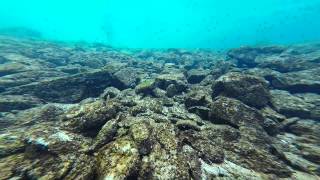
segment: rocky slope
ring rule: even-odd
[[[309,179],[320,179],[320,45],[301,45],[286,47],[275,46],[261,47],[244,47],[220,53],[204,50],[189,51],[176,49],[143,51],[137,50],[116,49],[96,44],[90,45],[53,43],[31,40],[16,39],[0,36],[0,179]]]

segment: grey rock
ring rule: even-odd
[[[15,110],[22,110],[31,108],[37,106],[42,105],[43,103],[41,100],[35,97],[24,95],[3,95],[1,96],[0,97],[0,112],[3,112]]]
[[[119,85],[115,85],[117,86],[121,89],[130,88],[134,88],[136,86],[140,79],[139,80],[137,69],[131,68],[124,68],[114,74],[114,75],[117,79],[119,81]]]
[[[189,83],[194,84],[199,83],[208,75],[209,75],[210,72],[205,70],[197,69],[191,69],[193,70],[189,70],[187,73],[187,79]]]
[[[29,94],[42,99],[49,102],[69,103],[74,102],[78,102],[86,98],[91,97],[96,97],[100,95],[106,87],[111,86],[113,81],[111,74],[108,71],[103,70],[97,71],[86,73],[79,74],[67,77],[58,78],[53,80],[43,81],[33,83],[25,85],[9,88],[4,94]]]
[[[263,124],[264,120],[263,116],[255,109],[248,106],[244,104],[240,101],[232,98],[223,97],[219,97],[211,103],[210,121],[211,121],[215,123],[222,124],[226,124],[236,128],[238,128],[242,126],[251,125],[259,126]]]
[[[155,86],[167,91],[167,95],[170,97],[171,97],[177,94],[181,93],[187,89],[186,79],[184,75],[181,73],[179,74],[163,74],[158,76],[155,80]]]
[[[269,104],[270,100],[270,94],[268,90],[267,83],[264,79],[258,78],[254,76],[241,74],[241,73],[232,72],[222,76],[214,83],[212,87],[213,93],[213,98],[220,95],[239,99],[247,105],[259,108],[263,107]]]
[[[289,117],[313,118],[319,119],[318,118],[316,112],[313,111],[319,108],[318,107],[318,106],[309,102],[307,102],[303,99],[299,97],[293,95],[286,91],[278,90],[273,90],[271,91],[272,97],[272,103],[275,108],[276,111]]]

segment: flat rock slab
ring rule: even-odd
[[[91,97],[97,97],[102,93],[104,89],[112,84],[114,80],[110,73],[107,71],[101,70],[87,73],[79,74],[73,76],[58,78],[53,80],[47,81],[43,81],[26,85],[11,88],[4,92],[4,94],[14,94],[12,95],[21,94],[28,94],[32,95],[49,102],[66,103],[71,103],[78,102],[86,98]]]

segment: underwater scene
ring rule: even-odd
[[[320,180],[320,0],[160,0],[0,0],[0,180],[190,180]]]

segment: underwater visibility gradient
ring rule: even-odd
[[[235,0],[158,0],[51,0],[1,0],[0,5],[0,28],[22,27],[32,29],[41,33],[44,38],[61,41],[79,41],[104,43],[118,47],[141,48],[210,48],[223,49],[245,45],[257,45],[274,43],[283,44],[307,42],[320,40],[320,12],[320,0],[245,0],[241,1]]]
[[[320,180],[320,0],[21,0],[0,0],[0,180],[217,180]]]

